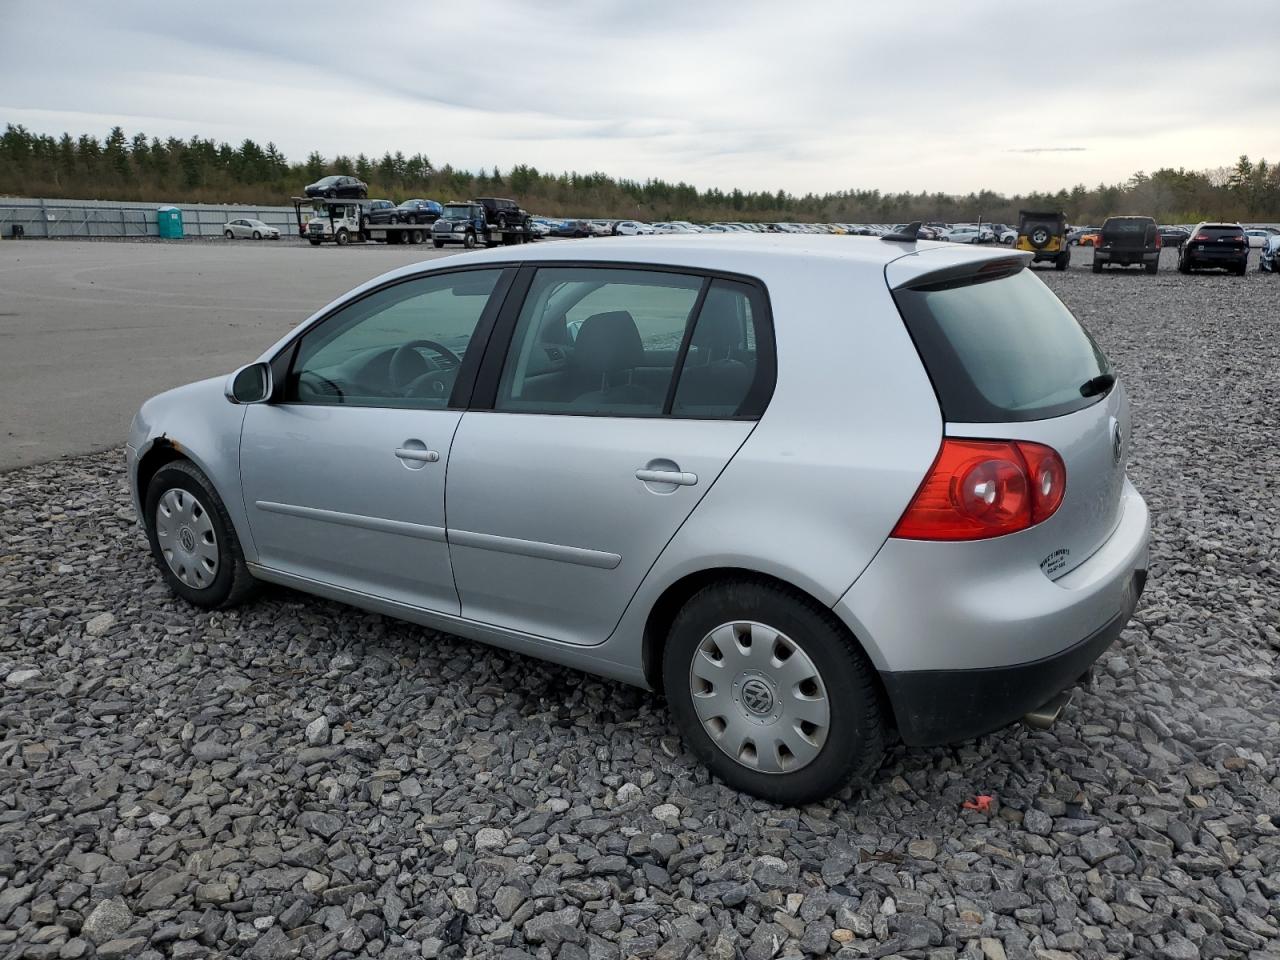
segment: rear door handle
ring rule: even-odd
[[[636,470],[635,477],[645,483],[662,483],[689,486],[695,485],[698,481],[697,475],[689,472],[661,470],[643,468]]]
[[[425,463],[431,463],[438,462],[440,458],[439,452],[433,450],[403,447],[395,449],[395,456],[400,459]]]

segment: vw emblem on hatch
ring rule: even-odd
[[[1121,429],[1117,421],[1113,421],[1112,428],[1112,455],[1114,464],[1119,465],[1121,462],[1123,454],[1123,437]]]
[[[743,685],[741,691],[741,701],[748,711],[758,716],[768,715],[773,708],[774,700],[772,692],[765,682],[756,678],[750,678]]]

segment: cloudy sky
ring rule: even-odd
[[[525,162],[547,170],[603,171],[619,177],[681,179],[698,185],[807,192],[852,188],[965,192],[986,187],[1007,192],[1116,181],[1160,166],[1217,167],[1244,153],[1280,160],[1280,103],[1275,94],[1280,33],[1243,12],[1205,24],[1203,3],[1167,0],[1155,5],[1077,0],[1055,6],[1022,2],[667,0],[401,0],[181,2],[177,0],[0,0],[4,61],[0,69],[0,119],[43,133],[125,131],[276,143],[290,159],[321,153],[423,152],[434,162],[472,169]]]

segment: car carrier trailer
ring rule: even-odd
[[[356,199],[292,197],[300,237],[309,241],[314,246],[329,242],[341,245],[378,241],[394,244],[403,243],[425,243],[431,238],[430,224],[386,223],[369,223],[369,201]]]

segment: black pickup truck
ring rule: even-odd
[[[1103,224],[1095,247],[1092,271],[1099,274],[1106,264],[1121,265],[1142,264],[1148,273],[1157,274],[1162,244],[1161,232],[1153,218],[1141,216],[1108,217]]]

